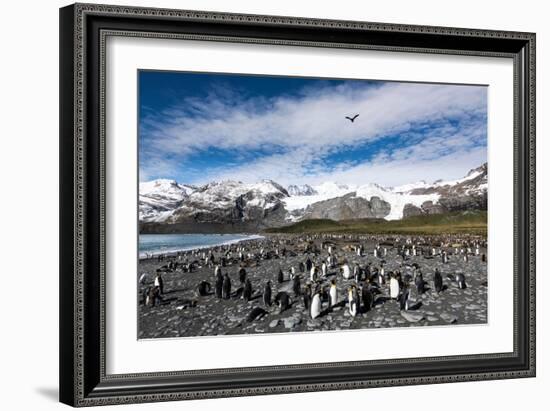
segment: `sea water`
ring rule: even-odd
[[[263,236],[246,234],[143,234],[139,236],[139,253],[140,257],[145,257],[147,253],[155,255],[210,247],[221,245],[236,243],[245,240],[262,238]]]

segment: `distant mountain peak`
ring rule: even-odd
[[[316,195],[317,191],[311,186],[307,184],[302,184],[304,185],[290,185],[287,187],[287,191],[290,196],[307,196]]]
[[[486,161],[485,163],[484,163],[478,167],[470,170],[467,174],[466,176],[471,176],[472,174],[487,173],[488,165]]]
[[[448,181],[438,180],[430,184],[423,180],[395,187],[385,187],[373,182],[349,185],[327,180],[317,185],[301,184],[292,184],[285,187],[270,179],[264,179],[252,184],[234,180],[213,181],[199,187],[180,183],[170,179],[161,179],[139,183],[139,218],[142,223],[178,224],[199,229],[200,224],[211,224],[215,227],[226,227],[230,230],[244,227],[248,230],[282,225],[316,216],[329,216],[334,219],[376,216],[376,218],[397,219],[413,215],[461,210],[486,209],[487,199],[487,162],[471,170],[462,178]]]

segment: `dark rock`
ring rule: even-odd
[[[364,218],[384,218],[390,213],[391,207],[389,203],[382,200],[378,197],[371,197],[370,201],[361,197],[357,197],[355,191],[343,196],[315,203],[307,207],[304,214],[304,218],[313,218],[338,220]]]

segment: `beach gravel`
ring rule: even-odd
[[[453,324],[487,324],[487,264],[477,255],[471,255],[468,262],[450,253],[448,264],[444,264],[439,257],[409,256],[404,260],[398,253],[398,247],[387,246],[387,254],[375,258],[372,251],[377,244],[397,240],[388,236],[345,236],[330,239],[333,254],[338,258],[339,264],[329,270],[321,285],[328,288],[332,279],[336,279],[339,304],[329,309],[327,299],[323,301],[321,317],[312,320],[301,295],[295,295],[289,275],[291,266],[301,276],[301,289],[309,280],[309,273],[301,273],[298,265],[309,257],[317,266],[328,257],[327,247],[322,247],[324,236],[276,235],[211,249],[216,258],[227,255],[226,262],[221,271],[228,274],[232,284],[230,299],[216,299],[214,267],[201,258],[203,250],[183,253],[181,258],[197,262],[192,273],[181,269],[165,269],[171,257],[161,260],[154,258],[139,260],[138,279],[145,272],[147,280],[137,286],[138,322],[138,339],[159,338],[295,332],[327,330],[352,330],[372,328],[430,326],[449,326]],[[410,311],[401,311],[398,302],[389,298],[389,288],[387,284],[380,285],[373,308],[367,312],[361,312],[355,317],[350,316],[346,298],[348,288],[355,283],[355,279],[344,279],[339,269],[344,261],[351,267],[355,265],[377,267],[383,265],[386,272],[400,270],[403,276],[412,273],[412,265],[417,264],[421,269],[427,285],[426,292],[418,296],[419,307]],[[160,304],[153,306],[143,304],[143,294],[152,285],[155,271],[163,268],[164,293]],[[281,313],[278,304],[264,305],[262,295],[268,279],[271,283],[272,300],[281,291],[287,292],[292,304]],[[252,287],[252,294],[248,302],[243,299],[238,272],[243,264]],[[437,294],[433,288],[433,274],[436,268],[440,270],[443,278],[444,290]],[[467,288],[461,291],[449,277],[459,272],[465,275]],[[200,281],[207,281],[211,286],[210,292],[200,296],[197,291]],[[431,250],[432,243],[442,243],[442,238],[425,238],[426,248]],[[240,261],[236,256],[239,249],[255,257]],[[357,255],[353,247],[360,243],[365,249],[364,255]],[[247,317],[258,307],[261,314],[249,322]],[[278,282],[279,269],[284,273],[283,283]],[[406,237],[400,237],[401,245]]]

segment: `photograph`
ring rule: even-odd
[[[325,332],[419,326],[484,325],[488,322],[487,229],[488,168],[487,151],[487,84],[454,84],[220,73],[138,70],[139,248],[137,280],[138,339],[306,332]]]

